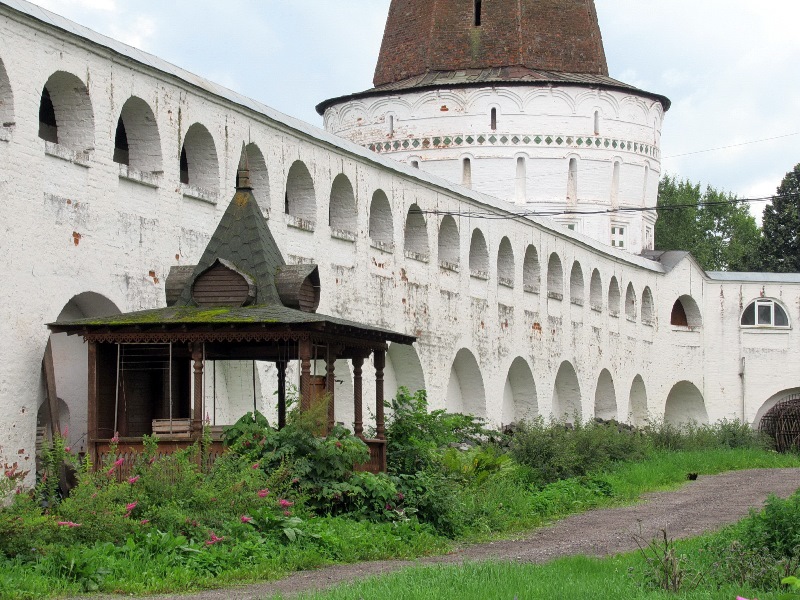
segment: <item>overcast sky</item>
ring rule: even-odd
[[[793,0],[596,0],[611,77],[670,98],[673,105],[666,118],[662,140],[663,170],[747,197],[772,195],[784,174],[800,161],[800,36],[800,2]],[[314,107],[321,100],[370,88],[390,0],[55,0],[37,0],[37,4],[104,34],[137,47],[291,115],[322,126]],[[759,214],[764,203],[754,206]]]

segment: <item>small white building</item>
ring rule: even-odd
[[[621,249],[584,223],[573,230],[551,219],[519,215],[520,208],[563,205],[567,200],[525,185],[525,207],[513,201],[508,185],[490,189],[501,198],[481,192],[482,160],[512,163],[506,183],[516,182],[514,151],[470,147],[476,164],[471,188],[460,184],[461,147],[409,152],[402,160],[419,157],[419,168],[308,125],[21,0],[0,3],[0,195],[4,200],[2,255],[4,260],[0,331],[0,463],[32,468],[37,424],[45,399],[42,362],[49,337],[46,324],[61,318],[99,316],[165,305],[165,281],[172,267],[195,265],[233,193],[238,155],[245,140],[256,195],[287,263],[318,263],[323,294],[318,311],[417,336],[415,347],[390,346],[386,366],[387,396],[400,385],[427,389],[432,407],[471,412],[499,425],[533,415],[604,417],[640,423],[648,417],[709,422],[726,417],[754,423],[779,399],[799,391],[800,275],[706,273],[685,253],[639,255],[649,213],[636,213],[624,222],[626,241]],[[647,145],[646,149],[573,148],[578,138],[556,150],[525,143],[525,172],[537,173],[539,158],[559,165],[561,183],[568,184],[569,153],[578,154],[577,205],[610,206],[614,156],[620,157],[618,205],[654,204],[658,175],[658,138],[665,101],[649,93],[588,85],[585,91],[532,88],[530,104],[498,104],[497,124],[503,134],[522,133],[523,107],[554,105],[566,116],[547,133],[577,136],[600,111],[600,138]],[[225,425],[255,406],[272,415],[275,368],[272,364],[227,361],[206,378],[206,412],[215,423]],[[59,334],[51,339],[62,428],[68,424],[71,446],[77,450],[86,445],[86,348],[80,339]],[[439,106],[470,106],[462,124],[445,116],[440,126],[427,99],[406,125],[399,107],[411,97],[434,97],[432,91],[411,91],[396,100],[396,134],[415,136],[465,129],[486,121],[496,89],[468,103],[466,87],[449,95]],[[338,396],[352,394],[351,367],[343,362],[336,367]],[[591,185],[589,163],[601,166],[607,183]],[[349,402],[341,402],[337,420],[350,422]],[[382,112],[373,116],[365,130],[378,132]],[[339,114],[326,124],[351,122]]]

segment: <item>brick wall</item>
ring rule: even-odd
[[[600,30],[593,0],[481,0],[481,26],[475,26],[475,0],[392,0],[374,81],[376,86],[401,80],[430,71],[448,71],[462,69],[522,65],[528,68],[579,73],[608,74]]]

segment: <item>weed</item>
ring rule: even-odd
[[[703,576],[699,573],[692,573],[687,565],[688,561],[686,554],[678,554],[675,541],[669,537],[665,528],[660,530],[660,535],[648,541],[639,534],[633,537],[646,564],[644,576],[647,582],[654,587],[670,592],[680,592],[689,577],[688,584],[689,589],[695,589]]]

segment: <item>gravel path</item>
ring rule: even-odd
[[[279,593],[288,596],[304,591],[321,589],[368,576],[391,572],[412,565],[451,563],[486,560],[509,560],[538,563],[569,555],[606,556],[637,549],[632,535],[640,533],[646,539],[652,538],[664,527],[673,538],[692,537],[737,521],[746,515],[751,507],[761,507],[770,493],[786,498],[800,487],[800,469],[758,469],[732,472],[714,476],[702,476],[677,491],[646,494],[635,506],[595,510],[565,518],[548,527],[537,529],[516,540],[479,544],[463,548],[447,555],[424,558],[413,561],[391,560],[342,565],[295,573],[275,582],[209,591],[188,595],[155,596],[139,600],[262,600]],[[93,596],[92,600],[119,600],[120,596]]]

